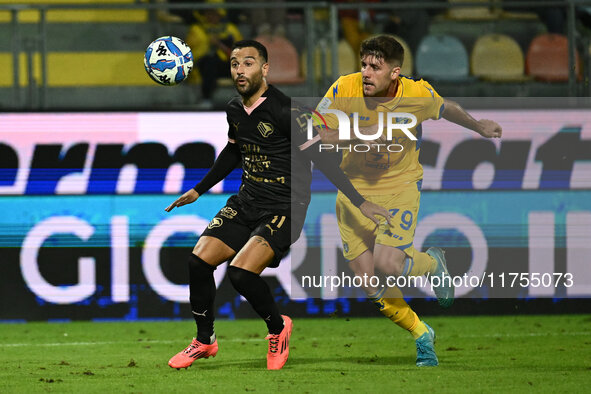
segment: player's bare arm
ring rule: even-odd
[[[486,119],[476,120],[457,103],[451,100],[445,99],[444,102],[444,109],[442,115],[443,118],[449,121],[474,131],[486,138],[501,138],[502,134],[502,129],[499,124],[491,120]]]
[[[198,185],[183,194],[165,209],[166,212],[170,212],[173,208],[178,207],[192,203],[198,199],[200,195],[204,193],[227,176],[234,169],[241,159],[240,152],[235,141],[230,139],[225,147],[219,155],[211,168]]]
[[[165,209],[166,212],[170,212],[173,208],[178,207],[192,203],[196,201],[199,197],[199,193],[197,193],[194,189],[190,189],[177,199]]]

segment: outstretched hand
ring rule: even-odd
[[[178,207],[192,203],[198,199],[199,195],[194,189],[190,189],[177,199],[165,209],[166,212],[170,212],[173,208]]]
[[[497,123],[491,120],[486,119],[482,119],[478,121],[480,128],[480,133],[482,137],[489,138],[501,138],[502,134],[502,130],[501,126]]]
[[[379,225],[380,221],[376,216],[377,215],[381,216],[385,218],[389,225],[392,225],[391,221],[392,217],[388,210],[378,205],[368,201],[364,201],[359,207],[362,214],[371,220],[377,225]]]

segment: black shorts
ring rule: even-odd
[[[274,253],[274,257],[269,267],[275,268],[288,253],[292,243],[296,241],[303,227],[307,207],[298,208],[295,217],[285,212],[279,212],[254,206],[243,200],[236,195],[232,195],[227,201],[226,206],[221,209],[211,221],[201,236],[209,236],[217,238],[237,252],[254,236],[261,236],[268,242]]]

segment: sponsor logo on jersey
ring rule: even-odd
[[[226,206],[227,207],[222,208],[220,212],[220,215],[225,217],[229,219],[233,219],[237,214],[237,211],[231,208]]]

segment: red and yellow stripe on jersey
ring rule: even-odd
[[[407,184],[422,179],[423,171],[419,159],[419,151],[422,137],[421,122],[428,119],[440,119],[443,108],[443,98],[424,80],[416,80],[403,76],[399,76],[396,96],[387,101],[380,101],[376,108],[368,109],[363,96],[362,76],[360,72],[340,77],[330,88],[318,108],[320,110],[328,108],[337,109],[344,112],[351,118],[354,113],[359,113],[359,127],[369,126],[377,123],[378,112],[383,112],[384,125],[386,121],[386,112],[411,113],[417,118],[417,125],[409,130],[418,139],[415,141],[409,138],[400,129],[394,129],[392,143],[402,144],[403,150],[398,153],[390,153],[384,148],[362,153],[343,150],[343,158],[341,167],[358,191],[364,195],[380,195],[391,194],[396,186]],[[336,116],[329,114],[324,115],[327,126],[331,129],[339,130]]]

